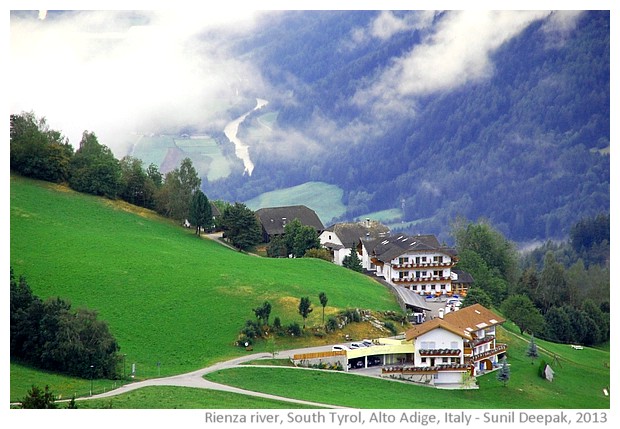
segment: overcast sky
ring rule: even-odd
[[[226,38],[230,32],[250,34],[260,30],[262,13],[241,8],[225,8],[205,13],[193,9],[137,12],[117,11],[88,11],[65,13],[48,13],[12,14],[10,22],[10,112],[34,111],[37,116],[46,116],[49,126],[62,132],[76,147],[84,130],[92,131],[121,158],[121,145],[131,132],[154,132],[186,126],[203,126],[207,124],[223,129],[228,118],[222,114],[224,109],[240,97],[257,96],[269,99],[272,89],[263,81],[260,71],[246,60],[234,57],[227,51]],[[331,118],[315,117],[326,136],[337,134],[340,140],[354,142],[362,136],[380,132],[388,119],[398,115],[415,115],[415,97],[449,90],[493,76],[495,66],[491,59],[492,53],[534,21],[544,20],[550,42],[557,44],[570,35],[580,13],[538,11],[526,12],[477,10],[446,12],[437,20],[438,12],[430,11],[402,17],[385,10],[366,28],[354,29],[348,45],[364,44],[373,38],[385,40],[402,31],[420,28],[425,36],[421,43],[390,63],[376,80],[360,88],[351,102],[364,107],[366,117],[342,130]],[[296,149],[315,150],[321,145],[304,136],[302,129],[293,136],[274,136],[275,147],[280,140],[297,141]]]

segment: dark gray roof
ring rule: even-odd
[[[332,225],[326,229],[336,234],[345,247],[350,248],[357,246],[360,239],[372,239],[382,237],[389,233],[389,228],[381,223],[374,221],[361,221],[363,222],[347,223],[339,223]]]
[[[434,235],[420,235],[410,236],[403,234],[399,234],[391,236],[377,239],[370,243],[366,243],[367,249],[378,259],[384,262],[388,262],[406,253],[418,251],[435,251],[452,256],[456,256],[456,251],[450,247],[441,246],[437,239]]]
[[[313,227],[319,233],[323,231],[324,227],[321,221],[315,211],[303,205],[290,206],[263,208],[259,209],[255,212],[259,219],[263,228],[268,235],[276,235],[284,233],[284,227],[287,223],[297,219],[304,225]]]
[[[394,289],[400,299],[406,306],[424,310],[431,311],[426,302],[427,301],[416,293],[407,288],[400,286],[395,286]]]
[[[453,282],[460,283],[468,283],[470,284],[474,282],[474,280],[471,274],[465,271],[458,269],[452,269],[451,272],[457,275],[457,279]]]

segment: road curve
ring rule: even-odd
[[[279,401],[326,408],[344,408],[328,404],[306,401],[242,389],[209,381],[204,378],[206,374],[217,371],[234,367],[249,361],[266,358],[271,358],[273,354],[267,353],[255,353],[215,364],[211,366],[187,373],[168,377],[151,379],[141,381],[124,385],[116,389],[103,393],[75,399],[75,401],[107,398],[127,393],[134,390],[149,386],[172,386],[198,388],[222,391],[246,395]],[[283,358],[287,358],[291,357],[295,354],[329,350],[331,346],[323,346],[319,347],[315,347],[278,352],[278,357]]]

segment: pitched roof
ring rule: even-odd
[[[283,234],[285,224],[297,218],[304,226],[310,226],[319,232],[323,231],[324,227],[316,212],[304,205],[289,206],[264,208],[259,209],[255,212],[259,218],[262,225],[267,234],[272,235]]]
[[[341,223],[334,224],[325,229],[336,234],[345,247],[350,248],[356,246],[360,239],[372,239],[382,237],[389,232],[389,228],[386,226],[376,221],[361,221],[363,222]]]
[[[452,282],[461,283],[471,283],[475,282],[471,274],[465,271],[458,269],[454,269],[454,268],[450,271],[454,274],[456,274],[456,279],[453,278]]]
[[[406,340],[412,340],[426,333],[438,328],[442,328],[471,341],[472,337],[472,332],[492,326],[504,323],[506,320],[479,304],[475,304],[447,314],[443,318],[436,318],[414,326],[406,332],[405,336]]]
[[[435,251],[447,254],[454,257],[456,254],[455,250],[449,247],[441,246],[437,239],[434,235],[421,235],[411,236],[400,234],[375,240],[374,242],[367,244],[367,248],[372,252],[377,259],[384,262],[388,262],[404,254],[419,251]]]
[[[444,319],[436,318],[415,326],[405,332],[405,339],[408,341],[416,338],[435,329],[440,328],[444,329],[457,335],[468,340],[473,339],[470,333],[466,331],[454,326]]]
[[[452,325],[460,329],[470,332],[475,331],[499,324],[504,323],[506,320],[478,303],[473,305],[459,309],[458,311],[450,312],[444,316],[444,320],[448,322]]]

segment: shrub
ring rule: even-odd
[[[394,335],[395,335],[399,332],[398,331],[396,327],[393,322],[389,321],[386,321],[384,325],[386,329],[387,329]]]
[[[339,328],[338,320],[333,316],[330,316],[327,321],[326,327],[326,331],[328,332],[332,332]]]
[[[292,336],[299,337],[302,335],[302,329],[298,323],[294,322],[287,326],[286,331],[287,332],[291,334]]]

